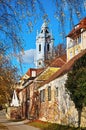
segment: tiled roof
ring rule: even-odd
[[[77,24],[74,28],[67,36],[67,37],[71,37],[74,38],[81,33],[81,29],[85,29],[86,31],[86,16],[85,18],[81,20],[79,24]]]
[[[37,70],[37,75],[38,75],[44,71],[44,68],[35,69]]]
[[[59,70],[59,68],[52,67],[48,67],[42,74],[41,73],[37,79],[39,81],[44,81],[49,79],[49,77],[51,77],[55,72]]]
[[[50,67],[62,67],[66,62],[66,58],[67,60],[66,55],[66,54],[63,55],[55,58],[50,65]],[[42,73],[45,69],[46,68],[36,68],[38,69],[34,68],[32,68],[28,69],[28,71],[26,73],[27,76],[31,77],[31,71],[36,71],[37,76]]]
[[[52,67],[62,67],[66,62],[66,58],[67,60],[66,55],[66,54],[63,55],[59,57],[56,57],[52,62],[50,65]]]
[[[65,64],[62,66],[62,68],[57,71],[46,81],[41,84],[42,87],[45,83],[46,84],[60,76],[68,72],[72,69],[72,67],[74,64],[76,60],[77,60],[85,54],[86,54],[86,49],[84,50],[80,53],[74,57]]]

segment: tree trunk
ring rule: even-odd
[[[82,110],[80,108],[78,111],[78,126],[80,129],[81,121],[81,114]]]

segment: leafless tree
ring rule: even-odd
[[[55,52],[56,56],[61,56],[65,54],[66,54],[66,49],[65,44],[59,43],[61,44],[58,44],[55,48]]]
[[[41,16],[48,21],[49,21],[49,19],[48,14],[47,14],[42,1],[40,0],[0,0],[0,76],[1,84],[3,84],[2,79],[8,77],[8,72],[14,73],[10,71],[13,71],[14,69],[12,65],[11,59],[12,61],[12,55],[14,52],[16,57],[17,56],[19,56],[20,64],[21,62],[21,57],[20,55],[16,55],[17,54],[20,52],[23,52],[24,41],[23,38],[23,25],[31,32],[33,28],[37,21]],[[60,26],[58,26],[57,30],[60,30],[60,34],[64,37],[68,26],[72,26],[74,25],[74,21],[77,17],[79,20],[85,16],[86,12],[86,0],[52,0],[53,4],[56,6],[54,16],[57,20],[57,21]],[[1,75],[2,73],[4,76],[4,77]],[[12,80],[12,77],[10,79]],[[3,69],[3,73],[2,71]],[[10,74],[9,75],[10,78]],[[7,83],[7,80],[6,81]]]

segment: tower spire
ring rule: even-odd
[[[47,61],[51,59],[52,59],[53,55],[53,51],[54,47],[53,48],[54,40],[53,38],[52,40],[52,35],[50,31],[49,30],[48,25],[46,19],[44,19],[44,23],[42,24],[40,33],[37,35],[36,42],[36,60],[35,65],[36,63],[36,68],[42,68],[46,66],[45,60],[46,61],[47,59]]]

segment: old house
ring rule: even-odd
[[[69,124],[76,125],[77,127],[78,116],[77,109],[76,111],[75,106],[72,100],[70,99],[69,94],[65,87],[65,83],[67,79],[67,75],[68,73],[71,69],[75,61],[81,57],[82,57],[82,55],[86,53],[86,18],[84,18],[84,19],[80,21],[80,23],[76,25],[72,31],[67,35],[67,58],[66,60],[66,55],[61,56],[56,58],[52,60],[51,64],[48,65],[50,66],[45,67],[44,63],[45,63],[43,58],[44,58],[45,55],[43,49],[44,51],[45,46],[43,45],[46,43],[46,46],[48,53],[47,52],[45,53],[49,55],[47,56],[52,56],[50,55],[49,54],[49,50],[50,46],[49,46],[51,43],[45,42],[44,44],[44,34],[51,36],[47,29],[48,29],[46,23],[44,23],[41,29],[41,31],[37,38],[36,45],[37,43],[37,53],[36,66],[38,69],[31,69],[26,73],[29,77],[23,82],[21,91],[19,93],[20,101],[22,105],[22,109],[25,117],[26,116],[29,118],[36,118],[45,121],[47,121],[62,124]],[[39,41],[42,40],[43,42],[43,44]],[[53,48],[53,43],[52,41],[52,46]],[[40,68],[41,68],[44,67],[43,69],[39,69]],[[83,123],[82,126],[84,126]]]
[[[67,79],[67,74],[71,69],[75,61],[79,58],[84,54],[86,53],[86,50],[84,50],[84,51],[80,53],[76,56],[74,57],[68,62],[62,66],[63,67],[51,76],[53,77],[51,77],[38,88],[40,95],[41,104],[40,106],[39,119],[45,121],[53,122],[55,123],[66,124],[70,124],[77,125],[78,118],[78,114],[76,108],[75,110],[75,106],[73,102],[70,98],[68,92],[65,87],[65,83]]]
[[[45,81],[44,83],[40,85],[38,89],[40,94],[40,102],[41,100],[39,119],[46,121],[55,122],[63,124],[70,124],[70,123],[75,125],[76,124],[78,120],[78,116],[77,111],[75,108],[73,101],[72,102],[67,92],[65,87],[65,83],[67,79],[67,74],[71,69],[75,61],[79,58],[84,54],[86,53],[86,18],[82,19],[79,24],[75,26],[73,30],[68,34],[67,39],[67,60],[68,62],[62,66],[60,70],[59,70],[50,77],[49,80]],[[83,126],[84,126],[83,122],[82,125]]]
[[[85,18],[81,20],[78,24],[74,26],[73,30],[67,35],[67,61],[68,61],[73,57],[85,49],[86,49],[86,16]]]
[[[25,118],[29,118],[30,113],[29,115],[29,109],[31,101],[31,94],[32,96],[34,92],[34,88],[33,86],[33,90],[30,86],[33,82],[36,77],[37,75],[38,77],[38,73],[39,74],[44,70],[42,69],[37,69],[31,68],[26,72],[25,76],[26,74],[28,76],[27,80],[26,78],[22,84],[22,88],[21,85],[19,89],[19,87],[17,87],[18,91],[17,89],[18,93],[20,102],[20,104],[22,108],[21,107],[22,111],[22,117]]]
[[[40,73],[33,81],[33,83],[32,83],[28,86],[30,90],[30,100],[29,111],[30,117],[37,118],[39,117],[40,107],[40,97],[41,95],[38,90],[39,86],[41,86],[41,84],[42,84],[48,80],[49,80],[50,77],[52,77],[52,75],[58,71],[66,62],[66,55],[59,57],[54,59],[50,66],[51,67],[47,67],[43,70],[44,71]]]
[[[56,66],[55,65],[52,67],[57,67],[52,69],[54,70],[51,72],[51,67],[55,62],[56,59],[52,62],[50,66],[45,69],[43,73],[42,73],[34,80],[36,88],[38,88],[39,93],[40,97],[39,115],[39,119],[45,121],[54,122],[62,124],[70,124],[77,125],[78,119],[78,115],[77,111],[73,102],[70,98],[68,93],[67,92],[65,87],[65,83],[67,79],[67,74],[71,69],[75,61],[79,58],[85,53],[86,53],[85,46],[86,42],[85,44],[86,39],[85,36],[86,29],[84,25],[82,27],[81,24],[79,29],[84,28],[83,32],[79,33],[81,32],[77,33],[75,32],[77,31],[76,29],[74,33],[77,35],[83,35],[81,34],[83,33],[84,37],[81,37],[81,40],[82,42],[76,45],[76,44],[72,44],[74,45],[70,47],[68,46],[72,43],[69,42],[68,44],[68,38],[74,34],[69,33],[69,35],[67,37],[67,61],[68,61],[66,64],[65,62],[63,66],[60,66],[61,68],[58,67],[59,63],[60,64],[60,60],[58,63],[58,59],[56,62]],[[74,51],[76,47],[77,46],[79,49],[81,45],[81,50],[76,53],[75,55],[75,51],[73,56],[69,58],[70,54],[70,50]],[[81,23],[85,24],[85,22],[81,22],[85,20],[86,19],[81,20],[80,25]],[[83,43],[84,45],[82,49],[82,47]],[[84,44],[83,42],[84,40]]]

